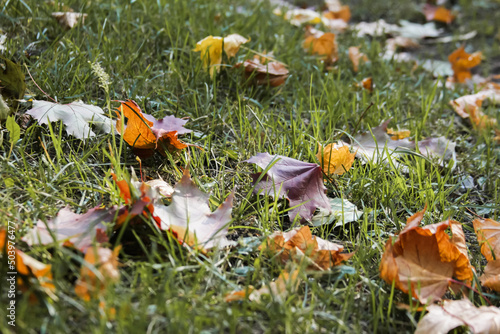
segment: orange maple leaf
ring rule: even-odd
[[[330,175],[334,174],[341,175],[348,171],[352,167],[354,160],[356,154],[349,151],[349,146],[345,145],[340,145],[331,143],[323,147],[320,145],[316,156],[320,164],[322,169],[326,175]]]
[[[338,57],[338,52],[337,45],[335,39],[335,34],[331,33],[326,33],[319,31],[315,29],[310,26],[306,26],[306,37],[303,43],[303,48],[311,53],[311,54],[321,56],[321,59],[327,64],[332,64],[337,61]]]
[[[347,23],[350,19],[351,17],[351,13],[350,9],[348,5],[344,5],[334,10],[330,10],[326,12],[323,13],[323,17],[329,19],[340,19]]]
[[[407,225],[393,243],[391,239],[387,241],[384,254],[380,264],[380,276],[389,284],[394,283],[398,289],[416,298],[423,303],[431,302],[439,299],[443,296],[454,277],[460,280],[471,281],[473,277],[472,269],[467,254],[462,252],[465,244],[464,239],[459,231],[461,227],[460,223],[448,220],[443,222],[422,227],[418,227],[423,217],[425,209],[410,217],[407,221]],[[453,240],[445,231],[448,227],[452,229],[456,235]]]
[[[455,19],[455,15],[453,15],[451,11],[442,6],[436,6],[429,4],[425,4],[423,8],[423,12],[425,16],[427,21],[437,21],[449,24]]]
[[[482,52],[476,52],[472,54],[465,52],[464,46],[462,46],[449,55],[448,59],[451,64],[452,68],[454,72],[454,79],[456,82],[463,83],[468,79],[472,77],[470,69],[477,66],[481,63],[482,56]]]
[[[405,129],[399,130],[395,130],[391,128],[388,128],[386,132],[387,132],[387,134],[391,135],[391,140],[398,140],[402,139],[407,138],[409,137],[411,133],[410,130]]]
[[[143,113],[137,103],[131,100],[127,101],[118,101],[122,103],[116,111],[118,118],[116,125],[118,131],[127,143],[136,149],[136,153],[140,154],[147,157],[153,153],[155,149],[166,149],[169,151],[181,150],[189,145],[177,139],[177,135],[192,132],[184,127],[187,120],[178,119],[173,116],[168,116],[160,120],[155,119],[153,116]],[[127,119],[126,125],[122,127],[122,116]]]
[[[305,260],[308,264],[308,268],[312,270],[326,270],[338,265],[352,257],[355,253],[341,253],[344,247],[312,235],[309,226],[305,226],[286,232],[276,232],[269,236],[261,248],[275,254],[279,254],[281,261],[285,263],[292,259],[300,261]]]

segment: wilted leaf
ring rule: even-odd
[[[237,64],[236,67],[243,66],[245,71],[245,75],[247,79],[252,77],[255,84],[260,85],[269,85],[275,87],[282,85],[285,81],[288,76],[289,71],[283,63],[275,61],[271,62],[261,62],[260,59],[262,57],[257,57],[252,60],[246,60],[242,63]]]
[[[337,46],[335,39],[335,34],[331,33],[325,33],[321,31],[315,29],[310,26],[306,26],[306,37],[303,43],[303,48],[307,51],[314,55],[320,56],[323,61],[327,64],[332,64],[337,61],[338,57],[338,53]]]
[[[455,244],[445,232],[452,224],[460,224],[449,220],[443,222],[422,227],[418,227],[425,211],[421,211],[408,219],[406,228],[400,233],[395,242],[388,240],[385,247],[385,251],[380,264],[380,276],[389,284],[395,283],[396,288],[416,298],[422,303],[426,303],[438,300],[443,296],[454,277],[460,280],[471,281],[473,277],[472,267],[467,256],[460,251],[460,243]]]
[[[1,97],[6,105],[12,107],[10,112],[6,107],[0,108],[0,116],[0,120],[4,120],[10,115],[12,110],[16,109],[18,104],[18,100],[23,98],[26,87],[25,82],[25,77],[20,66],[14,63],[8,59],[0,56],[0,89]]]
[[[66,105],[44,101],[39,101],[33,100],[33,108],[25,113],[30,115],[37,120],[39,124],[48,124],[48,122],[62,121],[68,134],[83,140],[97,135],[91,130],[91,125],[106,133],[110,133],[113,128],[113,121],[105,115],[103,110],[100,107],[86,104],[81,101],[76,101]]]
[[[56,18],[61,26],[66,29],[70,29],[77,25],[77,23],[81,21],[82,25],[83,24],[85,19],[88,15],[83,13],[69,12],[55,12],[51,14],[55,18]]]
[[[139,106],[132,100],[125,101],[120,101],[121,105],[117,110],[118,119],[116,123],[116,128],[126,142],[134,148],[137,155],[150,156],[156,148],[161,152],[165,149],[172,151],[183,149],[189,145],[176,138],[180,134],[192,132],[184,127],[188,120],[179,119],[171,115],[159,120],[150,115],[143,113]],[[121,114],[127,119],[126,124],[122,130]]]
[[[161,219],[161,229],[170,231],[181,243],[203,250],[207,250],[216,247],[224,247],[234,244],[225,238],[228,232],[228,225],[231,220],[232,203],[234,198],[234,192],[229,195],[216,211],[211,212],[209,205],[209,195],[198,189],[198,188],[190,177],[189,170],[187,167],[181,179],[175,186],[171,204],[167,206],[155,204],[154,211],[157,216]]]
[[[253,163],[264,169],[273,162],[278,160],[267,172],[255,186],[254,193],[258,193],[263,190],[265,194],[275,197],[286,198],[290,201],[290,207],[300,206],[290,210],[289,216],[292,221],[298,216],[306,220],[310,220],[314,211],[318,208],[322,208],[329,209],[329,203],[325,193],[326,189],[323,183],[323,178],[321,167],[317,164],[304,162],[279,155],[273,156],[267,153],[260,153],[245,162]],[[259,178],[261,173],[251,175],[255,183]]]
[[[209,70],[211,78],[220,70],[222,62],[222,55],[223,47],[224,45],[224,50],[228,58],[234,57],[239,50],[241,44],[247,43],[249,40],[238,34],[232,34],[223,38],[216,36],[209,36],[198,42],[197,43],[195,49],[192,50],[196,52],[201,52],[200,57],[203,62],[203,66],[205,70]]]
[[[310,270],[327,270],[342,263],[352,257],[354,253],[341,253],[344,247],[312,235],[309,226],[302,226],[304,227],[294,229],[288,232],[275,232],[267,238],[262,247],[272,254],[278,254],[283,263],[293,260],[300,262],[305,260]]]
[[[449,24],[453,21],[455,17],[451,12],[451,11],[441,6],[435,6],[428,3],[425,3],[423,9],[423,13],[425,16],[427,21],[437,21]]]
[[[106,226],[102,223],[111,223],[116,215],[116,210],[97,207],[90,209],[86,214],[75,214],[67,207],[60,210],[56,217],[46,223],[40,220],[37,223],[22,239],[29,245],[44,245],[56,243],[70,246],[85,252],[88,248],[92,246],[93,241],[100,242],[107,242],[108,238],[106,232]]]
[[[318,214],[314,215],[311,222],[313,226],[318,226],[332,223],[337,220],[339,221],[333,226],[335,227],[342,226],[346,223],[358,220],[364,212],[359,210],[355,207],[357,206],[345,199],[337,198],[329,198],[330,204],[330,210],[326,210],[320,207]]]
[[[492,261],[500,259],[500,223],[491,219],[475,219],[473,222],[474,229],[481,247],[481,252],[485,257],[488,261]]]
[[[457,82],[462,83],[473,76],[470,71],[471,68],[480,65],[482,57],[482,52],[476,52],[472,54],[465,52],[464,46],[462,46],[449,55],[448,59],[452,66],[454,73],[454,80]]]
[[[359,51],[359,47],[349,47],[348,51],[349,57],[353,65],[353,68],[354,72],[358,72],[359,68],[359,65],[361,60],[365,62],[369,61],[368,60],[367,56]]]
[[[500,292],[500,258],[495,260],[489,260],[484,270],[484,272],[480,279],[482,285],[498,292]]]
[[[420,321],[416,329],[415,334],[441,333],[447,333],[453,329],[461,326],[465,326],[469,328],[472,333],[496,333],[500,332],[500,309],[494,306],[482,306],[478,308],[473,305],[467,298],[461,300],[445,300],[442,305],[430,305],[426,307],[428,312]]]
[[[118,255],[122,246],[117,247],[112,251],[109,249],[97,246],[97,247],[90,247],[85,255],[83,264],[80,272],[80,276],[75,285],[75,293],[81,298],[89,302],[93,298],[97,298],[100,294],[104,292],[107,287],[116,282],[119,281],[120,275],[118,268]]]
[[[331,143],[323,147],[320,144],[316,157],[320,163],[321,167],[325,174],[329,176],[333,174],[341,175],[348,171],[351,168],[354,161],[355,153],[351,153],[348,146],[341,144]]]
[[[496,125],[496,119],[488,116],[484,114],[481,107],[484,100],[489,99],[492,103],[496,104],[500,103],[500,90],[491,89],[487,89],[474,94],[463,96],[451,101],[450,104],[458,115],[463,118],[470,118],[471,122],[480,129],[481,129]]]

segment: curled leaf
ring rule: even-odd
[[[261,62],[260,58],[254,58],[254,60],[246,60],[242,63],[237,64],[236,67],[244,66],[246,79],[253,77],[254,82],[258,85],[269,85],[275,87],[282,85],[285,81],[288,76],[289,71],[283,63],[275,61],[265,63]]]

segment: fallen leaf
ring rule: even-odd
[[[182,149],[190,145],[180,141],[177,137],[178,135],[192,132],[184,127],[188,120],[179,119],[171,115],[159,120],[150,115],[143,113],[137,103],[131,100],[125,101],[118,101],[122,103],[117,110],[118,119],[116,123],[117,130],[128,144],[134,148],[137,155],[150,156],[156,148],[161,152],[165,149],[172,152],[173,151]],[[122,114],[127,121],[122,130],[121,118]]]
[[[242,63],[237,64],[236,67],[243,66],[245,71],[246,78],[253,78],[253,82],[258,85],[269,85],[273,87],[276,87],[284,84],[289,72],[285,65],[283,63],[275,61],[265,63],[261,62],[259,58],[254,58],[254,60],[246,60]]]
[[[478,308],[473,305],[467,298],[461,300],[445,300],[442,305],[437,305],[433,304],[426,307],[428,312],[419,322],[416,329],[415,334],[440,333],[446,333],[458,327],[465,326],[469,328],[472,333],[496,333],[500,332],[500,309],[494,306],[482,306]]]
[[[500,259],[500,222],[495,221],[491,219],[475,219],[473,222],[474,229],[481,247],[481,252],[487,261],[492,261]]]
[[[425,3],[423,9],[423,13],[425,16],[427,21],[435,21],[442,22],[448,24],[450,24],[455,19],[455,15],[453,15],[451,11],[442,6],[435,6],[428,3]]]
[[[329,209],[329,203],[325,194],[326,189],[323,183],[323,177],[321,167],[317,164],[304,162],[294,159],[278,155],[272,156],[267,153],[260,153],[255,156],[246,161],[246,162],[255,164],[265,170],[272,162],[277,161],[267,172],[255,186],[254,193],[258,193],[262,191],[267,195],[279,198],[288,198],[291,207],[299,206],[290,210],[289,215],[292,222],[299,216],[304,220],[310,220],[314,211],[318,208],[322,208]],[[254,183],[259,179],[261,173],[257,173],[252,175]]]
[[[347,145],[331,143],[323,147],[319,144],[318,152],[316,156],[324,173],[329,176],[333,174],[341,175],[348,171],[351,168],[354,161],[355,153],[350,153],[349,148]]]
[[[342,20],[347,23],[350,19],[351,17],[351,13],[350,9],[348,5],[342,5],[341,7],[335,8],[330,7],[328,12],[323,13],[323,17],[327,18],[328,19],[334,19],[332,20],[338,19]]]
[[[476,52],[472,54],[465,52],[464,46],[462,46],[449,55],[448,59],[452,66],[454,73],[454,79],[456,82],[463,83],[468,79],[472,77],[470,69],[477,66],[481,63],[482,56],[482,52]]]
[[[400,28],[399,26],[392,24],[388,24],[384,19],[380,19],[375,22],[361,22],[353,25],[351,29],[357,31],[357,37],[372,36],[381,36],[387,34],[394,34],[398,32]]]
[[[96,136],[91,127],[92,125],[105,133],[111,133],[114,126],[113,121],[105,115],[103,110],[100,107],[86,104],[81,101],[76,101],[66,105],[50,102],[33,100],[33,108],[25,113],[36,119],[39,124],[48,124],[49,122],[62,121],[68,134],[83,140]]]
[[[274,301],[281,303],[285,301],[286,297],[297,290],[301,281],[298,275],[300,271],[296,270],[290,274],[285,269],[276,280],[267,285],[263,285],[260,289],[256,290],[253,286],[250,286],[245,290],[234,291],[226,295],[224,299],[227,302],[238,301],[248,299],[251,301],[259,301],[263,295],[270,295]]]
[[[288,21],[293,25],[300,26],[305,23],[316,24],[321,22],[321,16],[317,12],[310,9],[295,8],[287,11],[284,16],[284,19]]]
[[[451,101],[450,104],[458,115],[463,118],[470,118],[471,121],[477,128],[482,129],[494,126],[497,124],[496,119],[484,114],[482,110],[482,102],[487,99],[496,104],[500,103],[500,90],[492,89],[487,89],[474,94],[463,96]]]
[[[354,255],[354,253],[341,253],[344,247],[312,235],[309,226],[302,226],[304,227],[294,229],[288,232],[275,232],[267,238],[262,247],[265,251],[278,255],[284,264],[291,260],[300,262],[305,260],[308,265],[308,269],[322,271],[327,270],[344,262]]]
[[[122,246],[116,247],[113,251],[109,249],[97,246],[89,248],[84,258],[79,278],[75,284],[75,293],[81,298],[89,302],[92,298],[96,298],[101,294],[112,284],[120,280],[120,274],[118,270],[118,255]]]
[[[190,176],[188,167],[186,168],[181,179],[175,186],[170,206],[166,206],[155,204],[154,209],[155,214],[161,219],[161,230],[170,231],[179,242],[204,251],[216,247],[223,247],[235,244],[225,238],[228,232],[228,225],[231,220],[232,205],[234,197],[234,192],[229,195],[216,211],[212,212],[209,206],[209,195],[199,190]]]
[[[318,213],[314,215],[311,221],[313,226],[319,226],[333,223],[335,221],[339,221],[333,226],[336,227],[342,226],[346,223],[356,221],[363,215],[363,211],[358,210],[356,206],[352,203],[345,199],[337,198],[329,198],[330,206],[329,211],[322,208],[319,209]]]
[[[216,36],[209,36],[198,42],[197,43],[195,49],[192,50],[200,53],[200,57],[203,62],[203,66],[205,70],[209,70],[210,76],[213,77],[220,69],[222,62],[222,56],[223,48],[228,58],[234,57],[239,50],[241,44],[247,43],[249,40],[238,34],[232,34],[223,38]]]
[[[408,219],[406,227],[398,236],[394,242],[390,239],[386,242],[385,251],[380,264],[380,275],[389,285],[395,283],[395,287],[417,299],[423,304],[437,300],[442,297],[450,285],[453,277],[466,281],[472,281],[473,277],[472,267],[467,256],[459,250],[460,244],[455,244],[445,232],[451,225],[459,223],[448,220],[440,223],[419,227],[425,209]]]
[[[73,12],[56,12],[52,13],[52,15],[55,19],[56,18],[61,26],[66,29],[70,29],[74,27],[81,21],[82,25],[84,23],[85,19],[88,15],[88,14]]]
[[[416,39],[407,37],[399,36],[395,36],[395,37],[387,39],[386,42],[386,49],[391,50],[389,51],[395,52],[399,49],[415,49],[419,47],[420,45]]]
[[[402,139],[407,138],[409,137],[411,133],[410,130],[404,129],[400,130],[402,129],[395,130],[391,128],[388,128],[387,130],[387,134],[391,135],[391,140],[398,140]]]
[[[0,116],[0,120],[5,120],[11,113],[17,109],[18,104],[18,100],[23,98],[26,87],[25,82],[25,77],[21,69],[20,65],[14,63],[10,60],[1,56],[0,57],[0,91],[2,100],[7,106],[12,108],[1,108]]]
[[[321,31],[315,29],[310,26],[306,26],[306,37],[303,43],[303,48],[307,51],[314,55],[320,56],[323,61],[327,64],[332,64],[337,61],[338,57],[338,53],[337,46],[335,39],[335,34],[331,33],[325,33]]]
[[[361,87],[364,89],[368,90],[370,92],[374,91],[373,90],[373,84],[372,77],[366,77],[368,78],[364,78],[361,82]]]
[[[400,20],[399,23],[401,27],[398,28],[397,33],[400,36],[415,39],[417,40],[429,37],[433,37],[432,38],[440,36],[442,32],[442,29],[437,29],[434,23],[430,22],[422,25],[423,24],[414,23],[404,20]]]
[[[367,132],[362,134],[356,135],[351,146],[356,152],[356,156],[366,161],[371,161],[377,163],[383,163],[388,164],[388,157],[397,158],[401,153],[408,152],[416,147],[415,142],[409,141],[408,139],[392,140],[390,136],[386,133],[389,119],[377,127],[371,129],[371,132]],[[442,136],[441,137],[429,138],[418,142],[418,146],[421,154],[427,157],[439,159],[439,164],[444,165],[444,160],[452,160],[456,162],[455,143]],[[395,165],[398,166],[397,162]]]
[[[5,258],[9,257],[9,272],[16,272],[20,275],[16,281],[19,288],[23,291],[27,291],[30,283],[31,278],[35,278],[42,290],[54,300],[57,300],[57,296],[54,295],[55,287],[53,283],[53,279],[50,265],[45,264],[37,260],[23,252],[15,248],[15,244],[10,236],[14,234],[6,233],[8,232],[4,228],[0,228],[0,254],[5,251],[6,254]],[[15,261],[14,259],[15,270],[11,266],[10,262],[13,258],[14,255]]]
[[[359,51],[359,47],[349,47],[348,51],[349,57],[353,65],[353,68],[354,72],[358,72],[359,68],[359,65],[361,60],[365,62],[369,61],[368,60],[367,56]]]
[[[30,246],[37,245],[60,244],[76,248],[85,253],[92,245],[94,241],[99,242],[107,242],[108,238],[106,232],[106,226],[102,223],[112,223],[116,214],[116,209],[109,209],[97,207],[91,209],[84,214],[74,213],[67,207],[60,210],[55,218],[46,223],[40,220],[37,223],[22,239]]]
[[[489,260],[484,270],[484,272],[480,279],[482,285],[491,289],[495,291],[500,292],[500,259],[495,260]]]

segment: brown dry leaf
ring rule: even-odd
[[[458,98],[449,102],[450,104],[458,115],[463,118],[470,118],[471,121],[477,128],[482,129],[494,126],[497,124],[496,119],[484,114],[482,110],[482,102],[487,99],[495,104],[500,103],[500,90],[494,89],[486,89],[475,94],[467,95]]]
[[[306,26],[306,37],[303,43],[303,48],[307,51],[314,55],[320,56],[323,61],[328,65],[332,64],[338,60],[338,52],[337,45],[335,39],[335,34],[331,33],[325,33],[321,31],[317,30],[310,26]]]
[[[120,274],[118,270],[118,255],[122,246],[117,247],[112,251],[109,249],[97,246],[89,249],[85,255],[83,264],[80,272],[80,276],[75,285],[75,293],[81,298],[87,301],[91,300],[91,298],[97,298],[109,285],[118,281],[120,277]]]
[[[487,261],[493,261],[500,258],[500,222],[495,221],[491,219],[475,219],[473,222],[474,229],[478,239],[478,241],[481,246],[481,252],[485,257]]]
[[[279,254],[280,258],[283,263],[287,263],[290,259],[299,261],[307,261],[308,268],[312,270],[327,270],[344,262],[354,255],[354,253],[341,253],[344,247],[312,235],[309,226],[302,226],[304,227],[294,229],[288,232],[276,232],[269,236],[265,242],[261,247],[273,254]]]
[[[227,302],[249,299],[251,301],[259,301],[263,295],[270,295],[276,302],[284,302],[289,293],[293,293],[296,291],[301,280],[298,276],[299,272],[297,269],[290,274],[288,271],[284,270],[275,281],[263,286],[257,290],[252,286],[250,286],[245,290],[234,291],[226,295],[223,299]]]
[[[401,129],[395,130],[391,128],[388,128],[387,130],[387,134],[391,135],[391,140],[398,140],[402,139],[407,138],[409,137],[411,133],[410,130],[405,129]]]
[[[246,60],[242,63],[237,64],[236,67],[244,66],[245,71],[245,75],[247,79],[253,77],[254,84],[261,85],[269,85],[273,87],[277,87],[283,84],[288,76],[289,71],[283,63],[275,61],[267,62],[265,57],[257,56],[252,60]]]
[[[426,3],[423,8],[423,13],[425,16],[427,21],[437,21],[449,24],[455,19],[455,15],[452,14],[452,12],[444,7],[440,6],[436,6]]]
[[[367,62],[368,60],[367,56],[359,51],[359,47],[349,47],[348,51],[349,55],[349,59],[350,59],[353,65],[353,68],[354,72],[358,72],[360,61],[362,61]]]
[[[335,143],[331,143],[323,147],[319,144],[319,148],[316,157],[320,163],[321,167],[325,174],[329,176],[333,174],[341,175],[348,171],[351,168],[354,161],[355,153],[351,153],[349,150],[349,146]]]
[[[472,54],[465,52],[464,46],[462,46],[449,55],[448,59],[452,66],[454,73],[454,79],[456,82],[463,83],[468,79],[472,77],[470,69],[477,66],[481,63],[482,56],[482,52],[476,52]]]
[[[385,247],[385,251],[380,264],[380,276],[389,284],[395,283],[395,287],[424,303],[430,302],[441,299],[454,277],[460,280],[471,281],[473,277],[472,268],[468,258],[450,238],[444,231],[457,222],[447,221],[422,227],[418,227],[425,209],[408,219],[406,228],[400,233],[395,242],[388,240]],[[460,239],[458,235],[456,240],[460,247]]]
[[[85,19],[88,15],[88,14],[72,12],[56,12],[52,13],[52,15],[55,19],[56,18],[61,26],[66,29],[70,29],[74,27],[81,21],[82,25],[83,24]]]
[[[488,262],[484,270],[484,272],[480,279],[482,285],[498,292],[500,292],[500,259],[496,260],[492,260]]]
[[[419,322],[416,329],[415,334],[442,333],[447,333],[453,329],[462,326],[467,326],[472,333],[500,333],[500,309],[494,306],[482,306],[478,308],[473,305],[467,298],[461,300],[445,300],[442,305],[429,305],[427,308],[428,313]]]

